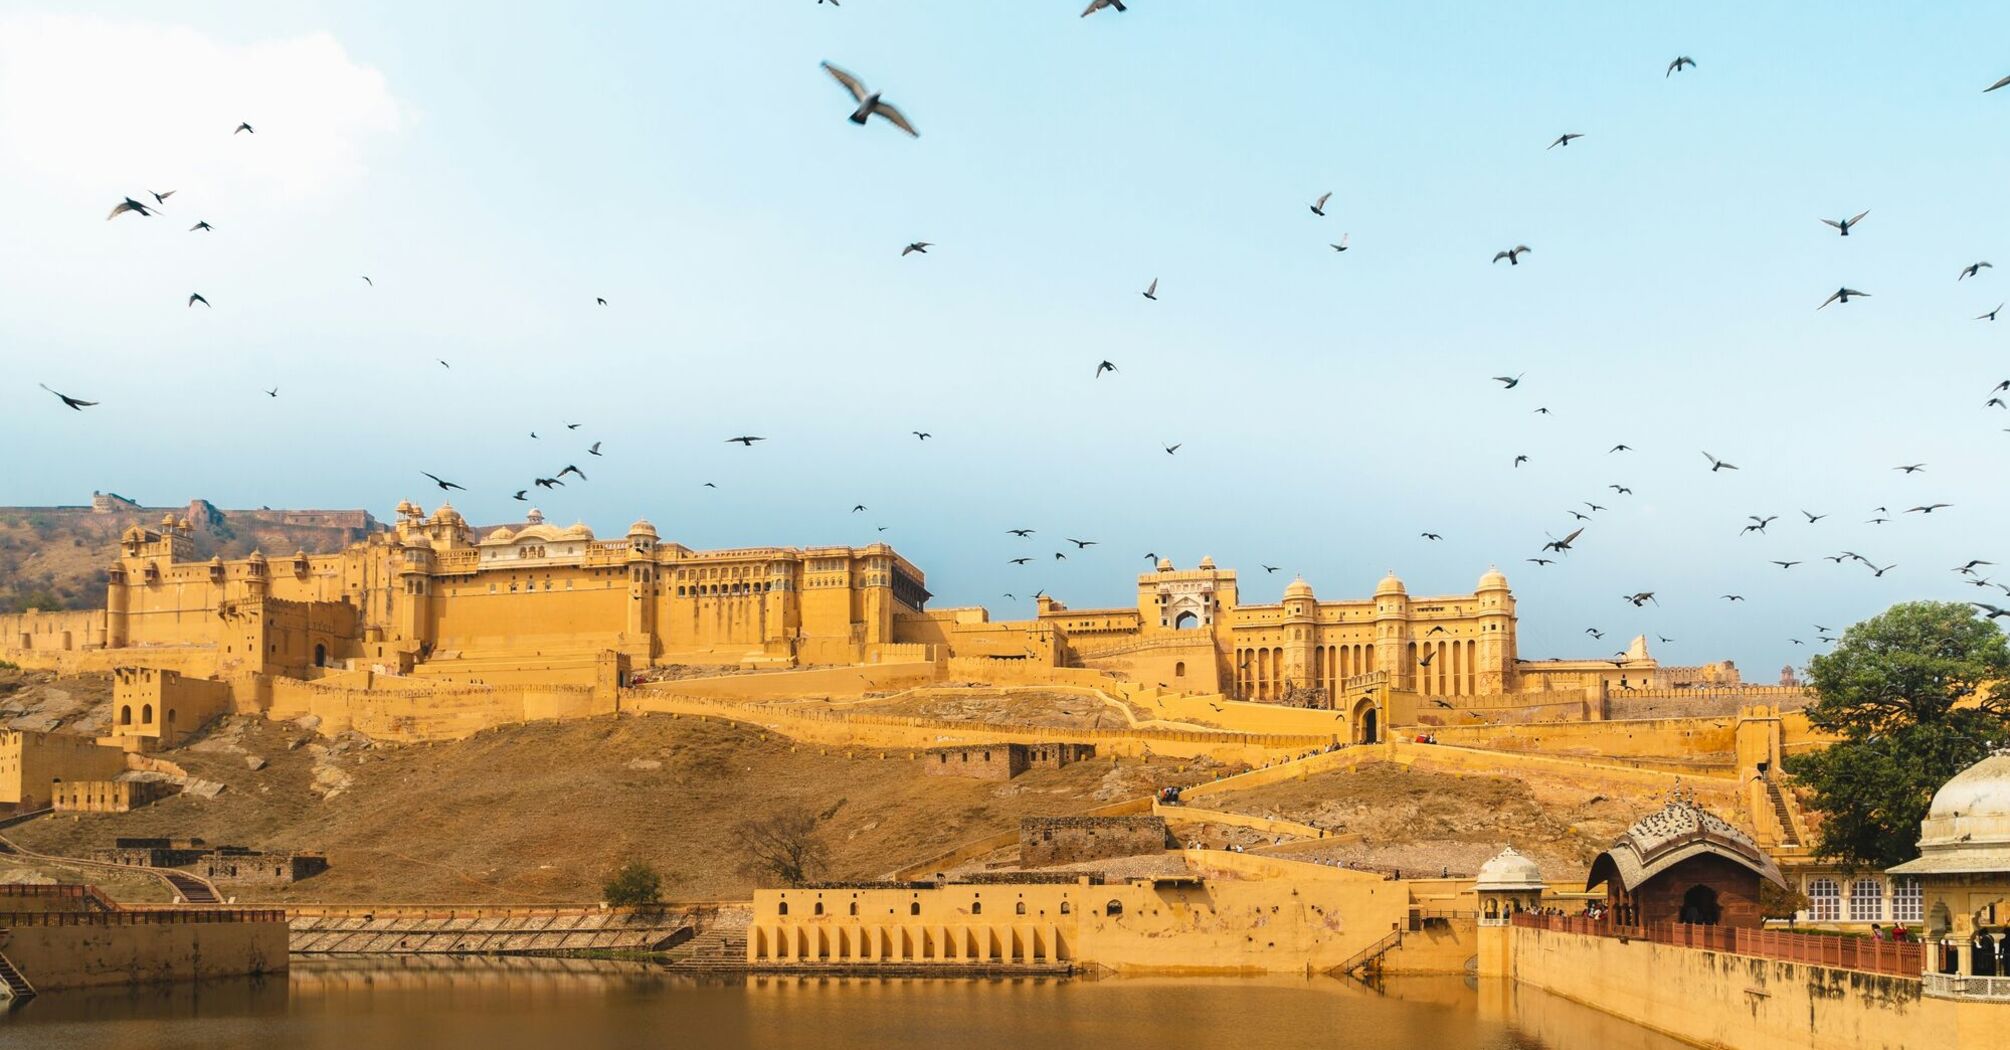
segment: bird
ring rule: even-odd
[[[915,431],[909,432],[919,440],[924,441],[928,440],[933,435],[929,432]]]
[[[1539,565],[1537,566],[1544,566],[1554,564],[1554,559],[1535,558],[1531,557],[1523,560]]]
[[[1664,74],[1664,79],[1685,67],[1693,68],[1697,65],[1693,59],[1687,56],[1680,56],[1670,62]]]
[[[1755,531],[1763,533],[1771,521],[1777,519],[1777,515],[1762,517],[1754,515],[1747,516],[1754,523],[1742,528],[1740,535]]]
[[[580,469],[573,465],[568,465],[557,473],[556,477],[562,478],[568,474],[576,475],[580,480],[585,481],[590,480]]]
[[[1118,370],[1116,366],[1111,362],[1107,360],[1101,360],[1098,365],[1095,372],[1094,378],[1098,378],[1105,372],[1113,372]]]
[[[1351,234],[1344,232],[1340,242],[1328,244],[1335,252],[1344,252],[1349,250],[1348,244]]]
[[[358,275],[369,287],[374,287],[374,283],[373,279],[366,275]]]
[[[1739,468],[1732,464],[1718,459],[1706,451],[1702,453],[1712,463],[1711,472],[1716,472],[1722,470],[1737,470]]]
[[[1065,537],[1066,541],[1075,544],[1078,550],[1085,549],[1089,546],[1095,545],[1100,541],[1086,541]]]
[[[1825,514],[1819,515],[1808,512],[1803,509],[1799,512],[1806,518],[1808,524],[1813,524],[1830,515]]]
[[[1736,594],[1726,594],[1719,596],[1726,600],[1734,602],[1740,602],[1745,600],[1744,596]]]
[[[1420,537],[1430,541],[1438,541],[1442,540],[1442,535],[1432,532],[1421,532]]]
[[[1568,146],[1571,141],[1578,138],[1584,137],[1582,133],[1564,133],[1551,143],[1546,149],[1552,149],[1558,146]]]
[[[1558,540],[1553,537],[1544,545],[1543,550],[1553,550],[1560,553],[1572,549],[1572,545],[1584,530],[1580,527],[1568,534],[1563,539]]]
[[[127,196],[107,214],[107,222],[125,212],[135,212],[144,217],[152,216],[153,212],[149,207]]]
[[[443,479],[431,473],[422,471],[422,474],[430,479],[442,490],[460,490],[465,491],[464,487],[458,484]]]
[[[738,436],[726,439],[726,443],[740,443],[745,447],[751,448],[754,443],[766,440],[766,438],[759,436]]]
[[[2002,399],[1993,397],[1985,403],[1985,407],[1991,407],[2004,408],[2008,407]]]
[[[1588,634],[1596,639],[1602,639],[1603,632],[1595,628],[1588,627],[1584,629],[1584,633]]]
[[[1655,592],[1637,592],[1631,595],[1623,595],[1622,600],[1630,602],[1637,608],[1643,607],[1645,602],[1652,602],[1658,606],[1658,601],[1655,597]]]
[[[158,206],[163,206],[167,197],[174,195],[175,190],[163,192],[148,191],[150,195],[154,197]]]
[[[1978,315],[1973,319],[1980,320],[1996,321],[1998,314],[2005,304],[1999,302],[1999,306],[1982,315]]]
[[[588,449],[589,454],[595,456],[603,456],[600,450],[602,443],[601,441],[595,441]]]
[[[1821,309],[1833,302],[1840,302],[1846,305],[1852,297],[1869,297],[1869,293],[1865,293],[1845,287],[1841,287],[1827,299],[1816,309]]]
[[[1426,632],[1427,637],[1438,634],[1446,633],[1446,629],[1441,625],[1434,625],[1430,631]]]
[[[1149,300],[1157,301],[1156,290],[1158,286],[1158,278],[1154,277],[1150,282],[1147,289],[1141,294]]]
[[[241,122],[233,131],[233,135],[240,133],[251,133],[255,134],[255,129],[247,122]]]
[[[198,302],[200,302],[207,307],[212,306],[207,299],[199,293],[190,293],[187,304],[190,308]]]
[[[188,232],[202,231],[213,232],[213,227],[206,221],[199,221],[190,227]]]
[[[1332,191],[1328,191],[1321,194],[1310,207],[1311,212],[1317,216],[1324,217],[1325,215],[1324,207],[1332,195]]]
[[[1143,556],[1145,560],[1157,562],[1159,556],[1154,552],[1146,552]]]
[[[1962,268],[1957,278],[1957,282],[1970,276],[1979,276],[1979,270],[1983,268],[1993,268],[1993,264],[1986,261],[1979,261]]]
[[[859,104],[848,119],[853,123],[862,126],[866,124],[870,116],[877,115],[893,124],[913,137],[918,137],[918,133],[899,110],[890,104],[882,101],[879,92],[869,92],[860,80],[848,72],[826,61],[821,64],[822,68],[847,89]]]
[[[1785,561],[1775,560],[1770,563],[1777,565],[1783,569],[1790,569],[1795,566],[1802,563],[1801,561]]]
[[[1891,519],[1884,517],[1877,517],[1868,520],[1864,523],[1874,525],[1880,525],[1888,522]]]
[[[1031,529],[1010,529],[1006,531],[1012,535],[1022,538],[1029,536],[1037,530]]]
[[[1625,444],[1618,444],[1608,450],[1608,454],[1624,451],[1633,451],[1632,447]]]
[[[515,492],[512,499],[516,501],[527,501],[527,490],[521,489]]]
[[[1594,512],[1600,512],[1609,508],[1587,501],[1583,501],[1585,506],[1590,510]]]
[[[1983,93],[1988,93],[2010,85],[2010,76],[2006,76],[1983,90]]]
[[[1520,465],[1529,460],[1529,456],[1525,454],[1517,454],[1513,460],[1513,465],[1517,470]]]
[[[2010,616],[2010,611],[1987,603],[1971,602],[1970,604],[1983,611],[1987,614],[1987,618],[1993,620],[2008,616]],[[2010,82],[2010,78],[2006,78],[2006,82]]]
[[[1633,490],[1626,486],[1618,484],[1612,484],[1608,486],[1618,494],[1632,494]]]
[[[1492,261],[1496,263],[1503,258],[1509,259],[1511,266],[1518,266],[1518,255],[1533,250],[1527,245],[1518,245],[1513,248],[1497,252]]]
[[[1262,565],[1260,562],[1260,566],[1268,574],[1273,574],[1280,571],[1280,567],[1267,565]]]
[[[534,480],[534,484],[538,487],[549,489],[556,487],[563,487],[565,483],[554,478],[538,478]],[[707,483],[708,487],[716,487],[711,485]]]
[[[701,487],[716,489],[719,487],[714,482],[704,482]]]
[[[1805,644],[1802,640],[1794,638],[1787,639],[1794,645],[1803,645]]]
[[[1850,229],[1854,226],[1868,214],[1868,208],[1854,216],[1843,220],[1821,219],[1820,221],[1837,229],[1840,236],[1848,236]]]
[[[1588,515],[1571,509],[1568,513],[1572,516],[1574,520],[1581,521],[1588,521],[1592,519]]]
[[[1909,474],[1922,472],[1927,464],[1920,463],[1918,464],[1903,465],[1891,468]]]
[[[927,249],[932,246],[932,242],[918,241],[908,243],[902,250],[901,256],[917,253],[922,254],[927,254]]]
[[[99,402],[83,400],[60,392],[48,387],[44,384],[37,383],[41,388],[59,398],[65,406],[75,411],[81,411],[83,408],[97,406]]]
[[[1874,577],[1881,578],[1887,572],[1896,567],[1896,563],[1880,568],[1873,565],[1870,566],[1873,570]]]
[[[278,387],[267,389],[264,392],[271,398],[276,398],[278,395]]]
[[[1916,506],[1907,510],[1907,513],[1919,512],[1929,514],[1938,509],[1946,508],[1952,505],[1944,503],[1935,503],[1928,505]]]
[[[1672,644],[1673,640],[1665,636],[1657,636],[1658,641],[1663,644]]]
[[[869,509],[866,505],[860,504],[855,504],[850,513],[857,513],[865,511]]]
[[[1436,654],[1437,649],[1428,649],[1425,653],[1419,660],[1419,665],[1423,667],[1429,667]]]
[[[1171,455],[1176,454],[1177,450],[1183,446],[1183,442],[1162,446],[1166,454]]]
[[[1054,552],[1053,556],[1054,560],[1066,560],[1066,555],[1061,552]]]
[[[1996,563],[1989,561],[1976,559],[1968,561],[1959,571],[1969,571],[1978,566],[1992,566]]]
[[[451,365],[444,359],[436,359],[437,363],[441,365],[441,367],[450,369]]]
[[[578,423],[571,423],[569,422],[564,424],[565,428],[569,430],[575,430],[580,428],[584,424]]]
[[[1832,630],[1832,628],[1822,625],[1817,624],[1812,625],[1818,634],[1826,634]]]
[[[1496,381],[1503,382],[1503,390],[1510,390],[1516,388],[1520,383],[1525,373],[1521,373],[1511,377],[1505,376],[1499,376],[1491,377]]]
[[[1123,0],[1092,0],[1082,13],[1080,17],[1086,17],[1100,10],[1111,7],[1120,13],[1128,11]]]
[[[596,304],[600,306],[604,306],[608,305],[608,301],[603,297],[596,297],[595,300]]]
[[[1533,409],[1533,414],[1539,414],[1548,415],[1552,414],[1551,410],[1548,407],[1544,406]]]

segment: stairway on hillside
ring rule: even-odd
[[[1798,840],[1784,794],[1778,782],[1769,776],[1765,781],[1767,790],[1780,831],[1782,845],[1799,846]]]
[[[4,990],[12,1005],[35,996],[36,992],[26,979],[4,954],[0,954],[0,990]]]
[[[737,972],[747,970],[747,947],[752,913],[747,909],[734,908],[721,910],[690,939],[664,953],[665,962],[673,969],[703,972]]]
[[[220,900],[214,891],[200,880],[180,873],[165,871],[161,873],[182,897],[184,902],[191,904],[218,904]]]

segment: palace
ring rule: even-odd
[[[1318,707],[1332,707],[1350,680],[1374,674],[1392,690],[1437,698],[1738,684],[1735,667],[1664,668],[1642,640],[1610,659],[1530,662],[1516,651],[1516,601],[1503,574],[1489,568],[1470,593],[1413,597],[1392,572],[1363,600],[1320,600],[1303,579],[1293,580],[1278,603],[1243,604],[1235,573],[1206,559],[1184,571],[1164,559],[1137,579],[1134,607],[1078,610],[1042,595],[1033,620],[995,622],[983,607],[929,609],[925,574],[889,546],[759,547],[700,552],[662,539],[649,521],[635,521],[619,539],[601,540],[584,523],[557,528],[532,509],[524,522],[477,531],[449,504],[427,514],[408,500],[396,508],[396,523],[332,553],[197,560],[191,555],[190,519],[168,514],[156,529],[133,524],[120,538],[102,612],[0,616],[0,651],[201,650],[203,661],[172,665],[217,679],[257,673],[309,679],[332,669],[365,669],[467,682],[500,682],[520,673],[544,681],[592,681],[597,658],[612,652],[626,669],[681,665],[774,668],[966,661],[1020,679],[1041,666],[1102,670],[1172,692]]]

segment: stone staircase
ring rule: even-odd
[[[705,973],[742,972],[747,969],[747,947],[751,922],[751,910],[743,908],[723,908],[708,920],[702,921],[700,930],[693,937],[664,953],[663,960],[669,968],[681,971]]]
[[[36,992],[26,979],[4,954],[0,954],[0,993],[4,993],[10,1007],[36,996]]]
[[[1791,813],[1778,781],[1769,776],[1765,781],[1767,794],[1780,830],[1782,846],[1800,846]]]
[[[193,876],[173,871],[162,871],[161,874],[187,904],[216,904],[221,903],[219,896],[210,884]]]

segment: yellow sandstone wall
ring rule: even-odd
[[[53,781],[101,781],[110,779],[126,769],[125,755],[117,749],[99,745],[93,738],[72,735],[24,731],[0,731],[0,803],[32,803],[29,808],[50,802]]]
[[[19,925],[6,930],[0,949],[38,991],[113,985],[149,984],[257,974],[284,974],[288,965],[288,928],[283,918],[256,922],[151,922],[150,912],[116,916],[129,922],[106,925]]]

